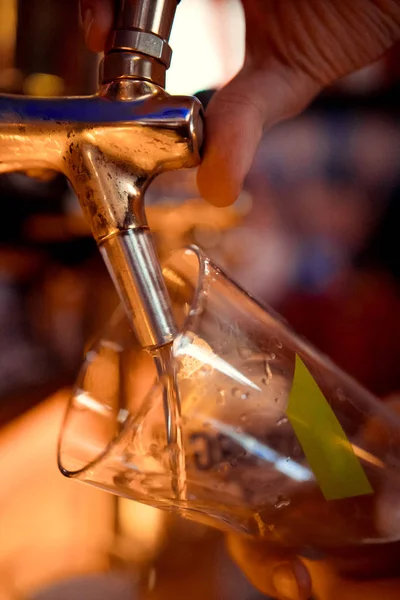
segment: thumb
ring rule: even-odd
[[[279,598],[281,600],[307,600],[311,595],[311,579],[306,567],[297,557],[291,554],[288,550],[276,547],[272,548],[264,542],[260,542],[235,536],[229,536],[227,540],[228,548],[231,556],[236,563],[240,567],[247,578],[256,588],[269,597]]]
[[[206,112],[206,140],[203,160],[198,171],[198,186],[202,196],[216,206],[226,206],[232,204],[238,196],[242,188],[244,180],[250,168],[264,129],[270,127],[280,121],[295,115],[301,111],[321,89],[304,75],[300,76],[282,66],[271,66],[261,69],[254,69],[246,64],[237,76],[213,97]]]

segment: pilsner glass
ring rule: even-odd
[[[178,424],[182,441],[168,445],[165,422],[165,377],[157,377],[150,356],[139,351],[122,311],[116,315],[100,341],[88,352],[65,418],[59,444],[59,467],[67,475],[120,495],[163,508],[173,508],[192,519],[302,550],[311,548],[321,550],[400,540],[400,525],[395,507],[400,495],[399,461],[400,451],[400,421],[396,413],[383,404],[292,331],[284,321],[270,309],[260,305],[207,259],[197,247],[176,251],[164,264],[163,271],[180,332],[169,350],[181,409]],[[171,470],[171,455],[179,455],[181,484],[177,494],[176,475]]]

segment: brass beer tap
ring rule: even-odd
[[[34,169],[50,169],[63,172],[73,186],[141,346],[151,349],[171,342],[176,333],[167,293],[152,236],[147,223],[144,207],[144,193],[155,176],[166,171],[196,166],[199,162],[203,133],[203,120],[201,104],[196,98],[170,95],[164,91],[165,73],[170,64],[171,50],[168,42],[178,0],[122,0],[106,53],[101,62],[98,93],[90,97],[43,99],[0,95],[0,172],[23,171]]]

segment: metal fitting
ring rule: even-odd
[[[111,81],[125,78],[132,79],[140,79],[154,83],[162,87],[165,87],[165,72],[170,66],[172,51],[168,43],[177,5],[179,0],[143,0],[139,1],[121,0],[120,9],[117,16],[116,28],[110,37],[108,51],[103,59],[100,69],[100,83],[103,84]]]
[[[115,50],[121,50],[132,51],[133,48],[139,53],[155,58],[159,61],[168,69],[170,65],[172,53],[172,49],[167,42],[158,36],[150,32],[135,30],[115,30],[111,37],[111,47]]]
[[[100,65],[99,77],[102,85],[120,79],[132,79],[148,81],[161,87],[165,87],[165,68],[163,64],[153,58],[129,52],[124,52],[113,52],[106,55]]]

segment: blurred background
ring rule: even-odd
[[[58,473],[55,457],[57,437],[68,396],[85,352],[119,303],[67,180],[56,173],[7,174],[0,177],[0,197],[6,221],[0,232],[0,465],[3,476],[0,488],[0,600],[136,598],[153,599],[208,598],[256,600],[259,596],[228,559],[220,534],[170,515],[66,481]],[[382,399],[400,391],[400,293],[400,238],[397,231],[400,223],[400,91],[399,52],[396,48],[383,60],[341,81],[322,95],[303,115],[266,133],[240,199],[229,209],[210,208],[197,195],[194,171],[170,174],[156,180],[147,194],[148,219],[156,235],[160,255],[195,242],[247,290],[282,313],[294,328]],[[0,92],[47,96],[89,94],[96,90],[98,56],[86,52],[79,25],[78,0],[0,0]],[[204,102],[240,68],[244,52],[244,24],[240,0],[184,0],[178,10],[171,40],[174,56],[166,87],[171,93],[198,94]]]

